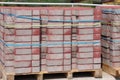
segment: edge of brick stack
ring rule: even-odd
[[[103,71],[104,71],[116,77],[120,76],[120,68],[117,68],[109,66],[110,65],[103,64],[102,67]]]
[[[103,55],[102,60],[103,58],[102,67],[103,71],[107,72],[107,73],[112,75],[116,77],[120,76],[120,58],[116,59],[118,58],[115,58],[120,56],[120,53],[116,54],[118,53],[114,51],[118,51],[120,50],[118,45],[120,42],[115,42],[115,39],[119,39],[120,37],[113,36],[113,34],[117,33],[117,36],[119,36],[119,32],[120,33],[118,28],[115,27],[120,25],[120,24],[115,23],[120,20],[119,19],[118,17],[118,19],[114,16],[117,16],[117,18],[120,14],[120,12],[118,15],[117,11],[118,12],[120,8],[120,6],[111,6],[107,7],[101,7],[103,11],[102,10],[102,14],[103,14],[105,15],[101,17],[103,18],[102,19],[103,21],[101,22],[106,22],[103,27],[104,27],[103,31],[102,32],[102,39],[106,41],[105,44],[106,42],[105,46],[103,42],[102,47],[103,48],[102,51],[102,57]],[[108,31],[104,34],[105,30],[104,32],[105,27],[104,26],[109,27]],[[114,24],[111,25],[109,25],[109,21],[110,23],[111,24],[111,18],[114,20],[112,20]],[[111,11],[105,12],[103,12],[109,9]],[[114,43],[116,47],[113,47],[113,45]],[[111,38],[111,40],[110,40],[106,38]],[[111,15],[111,17],[108,17],[109,16],[107,15]],[[104,16],[106,16],[107,16],[106,18]],[[105,36],[106,40],[104,38]],[[108,26],[106,26],[107,24]],[[113,13],[115,14],[112,14]],[[117,30],[114,30],[115,29]]]

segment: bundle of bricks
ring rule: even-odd
[[[119,22],[120,20],[119,15],[120,17],[120,7],[118,6],[114,7],[104,7],[102,10],[102,22],[103,20],[102,25],[103,23],[102,28],[102,52],[103,60],[103,64],[105,64],[114,68],[119,68],[120,66],[120,51],[119,53],[120,49],[120,29],[119,25],[120,26]]]
[[[72,48],[72,69],[84,70],[89,69],[100,69],[101,67],[101,46],[100,42],[101,34],[100,36],[101,32],[101,26],[99,22],[93,20],[98,20],[100,19],[96,19],[96,14],[98,14],[98,12],[95,12],[94,13],[94,9],[86,8],[79,8],[79,10],[73,11],[71,12],[73,12],[73,16],[72,17],[73,21],[76,20],[81,20],[81,22],[74,22],[74,24],[80,24],[77,26],[72,27],[72,42],[76,42],[78,43],[76,44],[73,43]],[[89,21],[93,21],[94,22],[89,22]],[[77,48],[77,52],[76,50]],[[96,11],[96,8],[95,10]]]
[[[40,50],[39,45],[35,45],[31,46],[33,44],[40,44],[40,28],[30,26],[32,25],[30,24],[40,24],[40,21],[35,21],[34,23],[32,19],[27,19],[23,18],[24,17],[26,16],[27,17],[31,16],[32,17],[34,16],[39,17],[39,10],[37,11],[35,10],[33,11],[27,8],[26,9],[12,8],[4,7],[2,8],[1,9],[1,19],[2,17],[1,24],[1,30],[3,31],[3,35],[1,37],[3,36],[3,38],[1,38],[4,42],[4,50],[3,48],[4,54],[3,52],[4,56],[2,56],[5,60],[4,64],[7,73],[24,73],[39,72],[40,70]],[[3,43],[3,42],[0,42],[1,43]],[[23,16],[22,18],[21,17],[22,16]],[[16,16],[17,15],[19,16]],[[17,17],[19,18],[16,18]]]
[[[71,20],[71,16],[65,17],[64,16],[68,14],[63,9],[59,8],[58,9],[54,8],[50,8],[47,10],[41,10],[41,19],[47,19],[50,21],[42,21],[41,24],[43,25],[47,25],[49,26],[42,27],[41,41],[41,45],[42,43],[43,45],[40,50],[44,52],[41,52],[41,62],[42,60],[41,65],[41,71],[49,71],[47,72],[56,71],[66,71],[71,70],[71,44],[63,44],[66,42],[70,43],[71,41],[71,27],[70,25],[66,27],[63,25],[67,23],[64,22],[64,20]]]
[[[100,12],[96,10],[98,9],[82,7],[67,8],[59,7],[38,7],[40,8],[34,7],[35,8],[29,7],[1,7],[0,10],[0,35],[3,42],[0,42],[1,46],[0,57],[1,62],[5,65],[5,68],[8,73],[28,73],[44,71],[50,72],[61,71],[70,71],[75,69],[79,70],[83,70],[100,69],[101,67],[101,46],[100,42],[101,26],[99,20],[99,16],[96,15]],[[2,48],[4,44],[4,49],[2,49]],[[97,11],[96,13],[94,12]]]
[[[15,28],[15,44],[17,44],[19,45],[16,45],[15,50],[15,60],[14,60],[16,64],[15,65],[14,64],[16,73],[24,73],[35,72],[39,72],[40,70],[40,50],[39,45],[35,45],[38,44],[40,44],[40,28],[38,27],[39,28],[31,26],[33,23],[36,24],[40,24],[40,21],[33,21],[32,19],[16,18],[16,19],[15,23],[19,26],[15,26],[18,28]],[[20,16],[24,16],[39,17],[39,10],[35,10],[25,9],[26,10],[19,9],[21,10],[17,9],[15,10],[16,12],[15,14]],[[33,47],[32,45],[33,43]]]

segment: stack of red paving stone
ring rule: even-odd
[[[36,25],[40,24],[40,21],[36,20],[38,21],[31,20],[33,19],[16,18],[17,19],[15,20],[19,22],[16,22],[18,28],[15,29],[16,33],[15,31],[15,43],[18,44],[15,50],[16,52],[15,51],[16,55],[14,56],[16,56],[15,60],[17,64],[15,65],[17,65],[16,69],[16,73],[24,73],[35,72],[39,72],[40,70],[40,44],[39,46],[40,42],[40,29],[39,27],[35,27],[31,25]],[[40,10],[35,9],[37,10],[27,9],[29,8],[24,9],[20,8],[20,10],[18,9],[16,9],[16,15],[30,17],[40,17],[39,14],[40,14]],[[25,26],[22,26],[23,25]]]
[[[49,71],[47,72],[56,71],[66,71],[71,70],[71,43],[70,45],[71,39],[71,25],[65,26],[63,25],[66,24],[67,24],[64,20],[71,20],[71,16],[67,14],[67,10],[65,13],[65,10],[60,8],[56,9],[58,8],[48,8],[48,10],[40,10],[42,11],[40,12],[45,14],[41,14],[41,18],[44,19],[48,19],[50,21],[44,21],[44,20],[42,21],[42,25],[47,25],[49,26],[42,27],[41,44],[44,44],[41,47],[41,51],[44,51],[42,52],[41,53],[41,62],[42,60],[41,65],[41,71]],[[67,42],[70,44],[63,44]],[[44,13],[46,12],[47,14]],[[67,15],[69,16],[64,16]],[[60,21],[62,22],[57,22]],[[69,24],[70,24],[72,23],[68,23]],[[70,12],[71,14],[71,11]]]
[[[90,8],[79,8],[75,10],[73,10],[73,14],[72,19],[75,20],[81,20],[81,22],[74,22],[74,24],[79,24],[78,26],[74,26],[72,29],[72,41],[75,42],[76,42],[78,43],[74,45],[74,44],[73,42],[72,50],[73,51],[72,54],[72,69],[84,70],[89,69],[100,69],[101,67],[101,46],[100,41],[101,37],[100,33],[101,35],[101,26],[99,22],[89,22],[89,21],[93,21],[95,20],[95,16],[94,13],[95,15],[94,9]],[[87,19],[88,21],[86,21]]]
[[[38,24],[41,22],[39,21],[34,21],[31,19],[20,18],[21,16],[24,17],[24,16],[29,17],[39,17],[40,10],[34,10],[26,8],[25,9],[21,8],[16,8],[2,7],[1,9],[1,13],[6,13],[3,15],[1,15],[1,19],[3,16],[3,20],[1,20],[1,31],[2,29],[4,33],[3,34],[4,37],[2,38],[4,42],[4,47],[3,51],[5,56],[2,56],[5,58],[5,62],[4,62],[7,73],[27,73],[36,72],[40,72],[40,46],[39,48],[40,40],[40,28],[38,27],[33,27],[32,24]],[[2,41],[1,43],[3,43]],[[33,43],[33,47],[32,45]],[[16,18],[17,17],[19,18]]]
[[[120,12],[120,7],[118,6],[110,6],[108,7],[103,7],[102,10],[102,24],[103,22],[102,29],[102,52],[103,60],[103,64],[107,65],[113,68],[119,68],[120,66],[120,55],[119,50],[120,52],[120,26],[119,28],[120,24],[119,25],[120,18],[119,20]]]
[[[74,69],[81,70],[86,70],[101,69],[101,46],[100,42],[101,26],[98,18],[99,11],[97,11],[98,13],[95,13],[96,9],[92,8],[80,7],[73,7],[75,8],[69,7],[33,7],[35,8],[29,7],[1,7],[0,10],[0,29],[1,27],[0,34],[1,38],[6,43],[4,44],[8,47],[3,49],[3,52],[0,52],[0,58],[1,57],[3,57],[1,55],[5,54],[5,59],[10,57],[10,61],[9,59],[3,62],[5,65],[6,70],[12,73],[28,73],[44,71],[53,72],[58,71],[62,72],[63,71],[70,71]],[[3,45],[3,42],[1,42],[1,45]],[[1,58],[0,59],[2,63],[2,58]],[[4,37],[3,35],[4,32]]]

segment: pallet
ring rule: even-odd
[[[72,75],[71,72],[64,72],[64,71],[61,71],[61,72],[46,72],[46,71],[45,72],[39,72],[39,73],[21,73],[21,74],[15,74],[15,75],[14,74],[13,75],[7,75],[7,79],[5,79],[5,80],[15,80],[15,78],[16,76],[31,76],[31,75],[37,76],[35,77],[36,78],[36,80],[44,80],[44,75],[47,74],[49,75],[49,74],[52,74],[52,75],[58,74],[59,75],[59,74],[64,74],[66,76],[67,80],[71,80],[72,79],[72,76],[71,75]],[[3,80],[4,80],[4,79]]]
[[[93,74],[93,77],[98,78],[102,78],[102,69],[97,69],[87,70],[83,70],[73,69],[73,70],[66,72],[52,72],[54,73],[46,72],[41,72],[42,75],[38,75],[38,78],[40,78],[36,80],[43,80],[43,75],[47,74],[51,74],[62,73],[66,74],[66,76],[67,80],[72,80],[74,72],[75,73],[79,73],[77,74],[85,72],[89,72]]]
[[[115,68],[105,64],[103,64],[102,67],[103,71],[104,71],[116,77],[119,77],[120,75],[120,68]]]
[[[64,77],[68,80],[72,80],[74,72],[75,73],[79,73],[77,74],[81,73],[85,73],[83,72],[90,73],[88,72],[92,73],[93,77],[97,78],[101,78],[102,76],[102,69],[98,69],[88,70],[82,70],[74,69],[70,71],[63,71],[51,72],[43,71],[36,73],[28,73],[14,74],[5,74],[5,77],[7,77],[2,80],[15,80],[15,77],[18,76],[25,76],[25,75],[29,77],[29,76],[34,75],[36,79],[37,80],[44,80],[44,76],[47,75],[54,75],[52,76],[57,75],[59,76],[59,74],[62,74],[66,76]]]

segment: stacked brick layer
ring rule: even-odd
[[[120,49],[120,26],[119,21],[120,21],[119,17],[120,13],[120,7],[104,7],[102,10],[102,18],[103,16],[102,21],[103,21],[102,30],[102,49],[103,63],[113,67],[120,67],[120,51],[119,53]]]
[[[24,73],[36,72],[45,71],[51,72],[60,71],[69,71],[73,69],[83,70],[92,69],[100,69],[101,67],[101,47],[100,41],[101,27],[100,22],[95,20],[100,20],[99,16],[100,16],[99,12],[101,12],[99,10],[92,8],[76,7],[76,8],[46,7],[32,8],[24,7],[18,8],[13,7],[15,8],[2,7],[0,10],[0,32],[1,40],[5,41],[4,42],[0,42],[1,51],[0,52],[0,62],[4,65],[7,72]],[[97,11],[96,13],[94,12]]]

